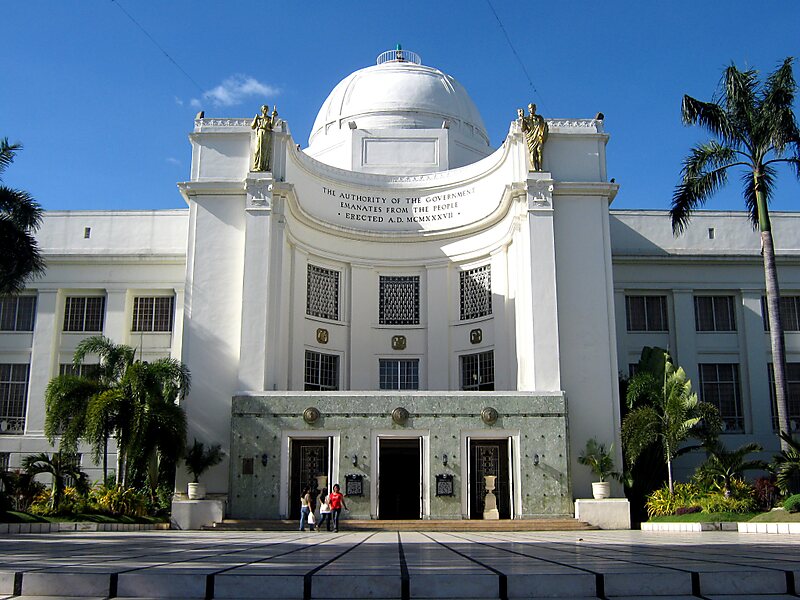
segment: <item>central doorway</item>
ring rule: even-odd
[[[378,438],[378,456],[378,518],[390,520],[399,519],[420,519],[422,515],[422,482],[421,478],[422,438],[403,439],[393,438]]]
[[[290,443],[289,512],[289,518],[295,520],[299,519],[300,513],[300,498],[302,489],[306,487],[311,488],[311,495],[315,502],[320,491],[318,487],[318,476],[323,475],[330,476],[331,438],[301,439],[292,438]]]
[[[500,439],[482,440],[468,439],[469,453],[469,487],[470,519],[483,519],[484,501],[487,492],[485,484],[485,475],[496,476],[494,493],[497,499],[497,507],[500,519],[511,519],[511,503],[510,456],[510,438]]]

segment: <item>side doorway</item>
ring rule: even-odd
[[[395,520],[413,520],[422,518],[423,487],[422,482],[422,437],[406,439],[381,436],[378,440],[378,476],[377,501],[378,519]]]
[[[485,482],[485,475],[496,476],[494,493],[497,499],[497,506],[500,519],[510,519],[512,514],[512,492],[510,452],[511,438],[490,439],[486,440],[468,438],[469,458],[469,497],[470,519],[483,519],[484,501],[487,492]]]
[[[301,439],[294,438],[290,439],[289,474],[289,519],[299,519],[300,513],[300,501],[301,491],[306,487],[310,487],[313,499],[319,494],[318,477],[323,474],[330,482],[332,438]]]

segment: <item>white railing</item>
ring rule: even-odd
[[[389,50],[382,53],[377,57],[376,62],[379,65],[388,62],[406,62],[418,65],[422,65],[421,57],[416,53],[408,50],[398,49],[393,50]]]

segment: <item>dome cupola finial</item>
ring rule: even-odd
[[[379,65],[386,63],[409,63],[417,65],[422,65],[421,57],[417,53],[407,50],[403,50],[402,45],[398,43],[395,49],[385,51],[378,56],[376,62]]]

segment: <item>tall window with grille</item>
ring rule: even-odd
[[[794,363],[786,363],[786,382],[787,390],[788,416],[792,433],[800,432],[800,363]],[[778,430],[775,385],[773,364],[768,362],[768,368],[770,395],[774,430]]]
[[[800,296],[781,296],[779,300],[779,309],[782,325],[785,332],[795,332],[800,331]],[[766,297],[762,295],[762,314],[765,331],[769,331],[769,317],[767,308]]]
[[[460,356],[461,378],[461,389],[466,391],[473,390],[491,391],[495,389],[494,384],[494,359],[493,350],[479,353]]]
[[[415,325],[420,323],[420,276],[379,276],[379,323],[386,325]]]
[[[668,332],[667,300],[666,296],[652,295],[632,295],[626,297],[626,310],[627,330],[631,332]]]
[[[379,387],[383,390],[415,390],[419,389],[419,359],[379,359]]]
[[[304,391],[333,391],[339,389],[339,356],[307,350],[305,352],[305,368]]]
[[[64,324],[64,331],[69,332],[102,332],[104,320],[105,297],[101,296],[77,296],[77,297],[66,297]]]
[[[149,297],[135,297],[134,301],[132,323],[132,332],[171,332],[173,328],[174,300],[174,296],[157,296]]]
[[[339,321],[339,293],[340,271],[329,269],[309,264],[307,268],[307,296],[306,315]]]
[[[723,424],[724,432],[744,432],[744,421],[741,396],[738,364],[732,363],[719,363],[709,364],[699,364],[701,400],[712,404],[718,408]]]
[[[19,296],[0,296],[0,331],[33,331],[35,311],[36,307],[36,296],[25,295]]]
[[[29,375],[29,364],[0,364],[0,434],[19,434],[24,434]]]
[[[486,265],[480,267],[460,272],[460,320],[466,320],[492,315],[491,265]]]
[[[695,309],[696,331],[701,332],[729,332],[736,331],[735,310],[734,296],[694,296]]]

